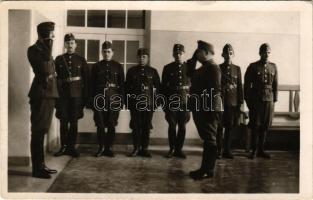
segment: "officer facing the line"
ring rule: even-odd
[[[264,144],[266,140],[266,136],[269,128],[272,122],[273,115],[274,111],[274,104],[277,100],[278,74],[276,64],[269,61],[269,58],[271,51],[269,44],[265,43],[260,46],[259,50],[260,60],[250,64],[247,69],[245,74],[244,95],[245,100],[249,109],[249,126],[252,130],[252,152],[249,157],[250,159],[254,159],[256,155],[257,157],[270,158],[270,154],[266,153],[264,150]]]
[[[218,152],[219,158],[222,151],[222,147],[223,125],[225,130],[224,134],[223,157],[225,158],[234,159],[231,150],[231,140],[232,142],[231,134],[234,128],[239,125],[239,121],[241,109],[241,106],[243,102],[243,90],[242,85],[241,72],[240,67],[232,63],[232,57],[234,56],[234,52],[233,48],[230,44],[226,44],[223,49],[222,55],[224,58],[224,63],[220,64],[220,67],[222,74],[221,82],[222,86],[222,96],[224,105],[224,109],[222,121],[222,126],[219,127],[218,132]]]
[[[58,84],[59,98],[56,103],[56,116],[60,121],[60,129],[61,147],[59,151],[53,155],[57,156],[68,155],[78,158],[79,154],[75,148],[76,141],[77,135],[78,123],[78,119],[83,118],[83,109],[88,97],[88,66],[84,58],[75,53],[75,50],[77,46],[74,35],[70,33],[65,35],[64,40],[64,44],[66,51],[66,53],[58,56],[55,60]]]
[[[222,109],[221,90],[221,72],[219,66],[213,61],[214,49],[213,45],[200,40],[198,43],[198,47],[191,59],[187,61],[188,67],[188,74],[191,78],[191,82],[190,95],[201,97],[209,93],[208,98],[200,98],[196,99],[192,98],[188,98],[188,105],[192,112],[194,121],[199,134],[203,141],[203,151],[201,167],[197,170],[190,172],[189,176],[195,180],[214,177],[215,164],[217,156],[216,135]],[[201,68],[195,69],[197,60],[202,64]]]
[[[190,119],[190,112],[186,108],[187,100],[187,96],[189,93],[190,83],[190,79],[187,75],[187,65],[184,61],[183,58],[185,51],[184,46],[180,44],[175,44],[173,48],[173,56],[175,60],[164,67],[162,74],[162,78],[161,93],[166,96],[166,101],[167,103],[164,108],[165,113],[165,117],[169,125],[168,129],[169,151],[166,157],[170,158],[174,156],[180,158],[186,158],[185,154],[182,151],[186,133],[186,124]],[[171,106],[169,105],[172,100],[179,100],[179,105]],[[178,129],[176,132],[176,127],[178,124]]]
[[[42,178],[46,179],[51,178],[50,174],[57,173],[57,171],[49,168],[45,165],[44,154],[44,136],[49,130],[53,114],[55,104],[55,100],[58,96],[56,74],[54,62],[52,55],[52,50],[54,34],[54,28],[55,24],[52,22],[42,22],[37,27],[38,39],[35,44],[29,47],[27,53],[28,59],[35,75],[28,95],[30,99],[31,119],[31,142],[30,146],[32,166],[32,176],[38,178]]]
[[[148,64],[149,60],[149,56],[148,49],[142,48],[137,50],[138,65],[130,68],[127,73],[126,80],[126,87],[128,102],[127,106],[130,111],[131,116],[130,127],[133,131],[133,142],[134,148],[133,152],[128,155],[131,156],[135,156],[152,157],[148,150],[149,141],[150,133],[150,129],[152,129],[152,125],[151,123],[154,111],[157,106],[154,97],[158,93],[160,86],[160,79],[157,70]]]
[[[91,71],[90,90],[91,100],[94,104],[93,103],[94,116],[94,120],[97,127],[97,133],[99,148],[95,156],[97,157],[102,156],[114,157],[114,152],[113,154],[112,147],[114,142],[115,134],[115,127],[117,126],[119,114],[120,110],[123,108],[124,90],[124,71],[122,65],[116,61],[112,60],[114,52],[112,48],[112,44],[108,41],[105,41],[102,45],[102,54],[104,59],[94,64]],[[96,97],[100,95],[102,96],[100,98],[96,98]],[[108,130],[105,133],[105,128]]]

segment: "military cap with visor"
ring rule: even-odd
[[[53,22],[43,22],[37,25],[37,30],[38,36],[42,37],[43,38],[48,38],[50,34],[51,31],[54,31],[55,23]]]
[[[209,52],[213,54],[214,56],[214,46],[211,44],[207,42],[200,40],[198,40],[198,49],[201,49],[207,52]]]

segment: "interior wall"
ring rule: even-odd
[[[270,44],[272,49],[271,57],[271,61],[277,63],[279,78],[279,84],[292,84],[299,85],[299,20],[299,14],[295,12],[206,12],[202,11],[198,12],[172,11],[151,11],[151,32],[150,36],[151,40],[151,52],[150,59],[151,65],[157,69],[160,75],[162,74],[163,66],[173,61],[172,55],[172,48],[175,43],[182,43],[185,47],[186,51],[185,55],[186,59],[190,58],[197,47],[197,40],[203,40],[212,43],[215,49],[215,61],[219,64],[223,62],[221,55],[223,46],[228,42],[234,47],[235,55],[233,62],[241,67],[243,77],[249,63],[259,60],[258,50],[261,44],[266,42]],[[159,124],[153,131],[157,137],[167,137],[167,124],[164,119],[164,112],[157,112],[154,116],[154,124]],[[283,92],[279,94],[279,101],[275,106],[275,111],[288,111],[288,94]],[[191,120],[187,126],[187,138],[191,138],[198,137],[193,121]]]
[[[31,70],[28,64],[27,55],[27,49],[30,44],[30,40],[31,34],[30,30],[31,22],[31,10],[10,10],[9,13],[9,56],[8,54],[9,60],[9,81],[8,85],[9,89],[8,114],[8,155],[12,157],[27,157],[30,155],[29,148],[29,142],[30,136],[29,132],[30,126],[30,116],[28,100],[28,96],[30,77],[27,75],[31,73]]]

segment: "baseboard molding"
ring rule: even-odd
[[[29,166],[30,164],[30,157],[26,156],[9,156],[8,159],[8,166]]]

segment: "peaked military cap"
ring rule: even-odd
[[[38,35],[44,38],[47,38],[49,36],[50,32],[50,31],[54,31],[55,23],[53,22],[43,22],[37,25],[37,31]]]
[[[174,52],[179,51],[185,52],[184,45],[180,44],[174,44],[173,49]]]
[[[234,50],[231,44],[227,43],[223,48],[223,54],[228,52],[229,51],[233,51],[234,53]]]
[[[111,49],[112,47],[112,43],[108,41],[104,41],[106,42],[103,42],[102,47],[102,49]]]
[[[264,43],[260,46],[259,51],[259,53],[261,53],[268,50],[271,50],[271,48],[269,44],[268,43]]]
[[[75,40],[75,38],[73,34],[71,33],[69,33],[65,35],[64,38],[64,42],[71,41],[71,40]]]
[[[144,48],[139,48],[137,51],[137,56],[146,55],[150,56],[149,55],[148,49]]]
[[[201,40],[198,40],[198,49],[201,49],[206,51],[207,52],[211,52],[214,56],[214,46],[211,44]]]

